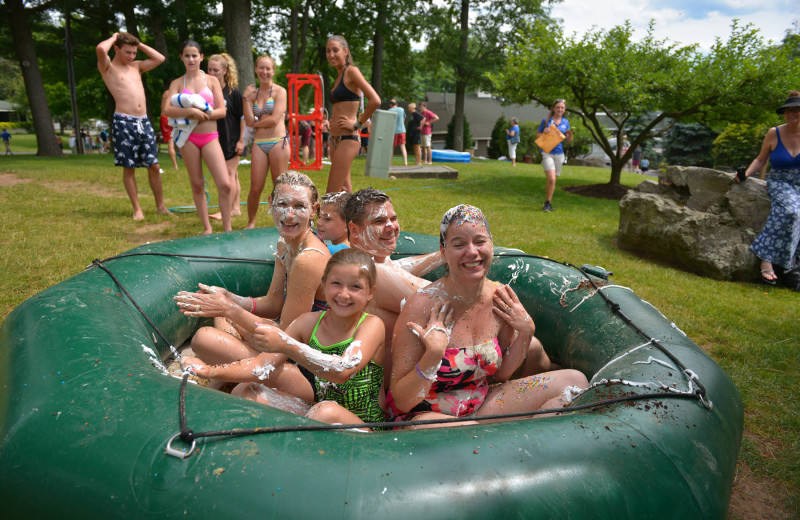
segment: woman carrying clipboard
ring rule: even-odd
[[[572,140],[573,136],[569,121],[563,117],[566,107],[564,99],[556,99],[550,111],[548,118],[543,119],[538,128],[536,141],[540,148],[542,155],[542,164],[546,177],[546,186],[545,191],[546,199],[542,211],[549,212],[553,211],[551,201],[554,194],[557,178],[560,174],[565,158],[563,146],[564,139],[569,144]]]

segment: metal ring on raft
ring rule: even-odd
[[[173,441],[181,436],[181,432],[178,432],[169,439],[166,446],[165,450],[166,454],[171,455],[180,459],[185,459],[189,457],[193,452],[196,446],[196,439],[192,439],[192,443],[188,451],[184,449],[180,450],[172,447],[171,445]]]

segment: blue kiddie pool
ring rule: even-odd
[[[440,150],[432,149],[432,162],[448,162],[469,163],[471,159],[469,152],[460,152],[453,150]]]

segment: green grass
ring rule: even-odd
[[[540,166],[491,161],[452,165],[459,170],[459,180],[390,180],[363,177],[364,161],[359,157],[354,166],[354,190],[371,185],[390,193],[404,230],[436,235],[442,213],[458,203],[471,203],[485,210],[497,244],[575,264],[592,263],[614,271],[613,282],[630,287],[659,309],[713,357],[734,380],[745,402],[745,438],[740,458],[784,503],[787,511],[796,516],[800,509],[800,294],[757,284],[724,282],[704,278],[621,251],[615,246],[619,215],[618,201],[586,198],[558,190],[553,202],[556,212],[542,213],[544,178]],[[144,170],[136,174],[146,222],[132,222],[130,205],[121,184],[121,172],[109,154],[52,159],[29,156],[0,157],[0,222],[4,231],[0,253],[3,275],[0,284],[0,315],[4,316],[25,299],[81,270],[94,259],[112,256],[142,243],[198,234],[201,229],[195,213],[180,214],[177,218],[157,215]],[[185,168],[176,172],[170,168],[162,176],[168,207],[192,205]],[[609,170],[566,165],[558,187],[608,182]],[[239,167],[245,197],[249,186],[249,166]],[[323,191],[328,170],[309,173]],[[623,172],[622,182],[634,186],[643,177]],[[272,225],[265,206],[261,208],[258,225]],[[234,220],[234,228],[242,228],[247,221],[242,216]],[[170,160],[162,153],[162,165]]]

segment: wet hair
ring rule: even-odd
[[[225,82],[231,89],[238,87],[238,70],[234,59],[227,53],[222,53],[216,54],[208,58],[208,61],[216,61],[222,63],[226,71],[224,75]]]
[[[313,207],[319,200],[319,195],[316,187],[311,179],[305,174],[296,171],[288,170],[282,174],[274,181],[271,196],[274,198],[277,187],[282,184],[290,186],[303,186],[309,188],[311,195],[311,206]]]
[[[466,223],[483,225],[491,239],[491,233],[487,219],[481,210],[474,206],[466,204],[461,204],[448,210],[442,218],[440,229],[440,245],[444,247],[447,231],[451,225],[456,224]]]
[[[197,49],[198,49],[199,53],[202,54],[202,48],[199,43],[192,39],[187,39],[182,43],[180,47],[180,51],[179,55],[183,55],[184,50],[188,47],[193,47]]]
[[[369,289],[375,287],[377,278],[376,269],[372,256],[361,250],[353,248],[347,248],[336,252],[328,261],[321,281],[324,283],[333,267],[339,265],[352,265],[360,267],[360,272],[366,280]]]
[[[348,225],[351,221],[358,225],[362,225],[367,214],[367,210],[368,206],[374,203],[383,204],[391,201],[388,195],[377,189],[370,187],[358,191],[352,194],[349,198],[345,206],[345,220]]]
[[[138,47],[141,41],[135,36],[130,33],[126,32],[119,32],[114,44],[117,48],[121,48],[124,45],[129,45],[133,46]]]
[[[346,221],[345,210],[346,205],[352,194],[344,191],[340,191],[342,192],[328,193],[323,196],[321,200],[321,205],[329,205],[333,207],[333,212],[340,216],[344,220]]]
[[[345,65],[353,65],[353,61],[349,46],[346,40],[343,36],[339,35],[333,35],[328,38],[327,42],[334,41],[339,43],[344,49],[349,50],[345,59]]]

